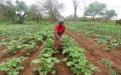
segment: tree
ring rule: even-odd
[[[6,21],[15,22],[15,7],[11,0],[7,0],[6,3],[5,7],[4,8],[4,12],[5,10],[4,15]]]
[[[1,1],[0,4],[0,21],[3,17],[4,11],[4,3],[3,5]]]
[[[95,2],[89,5],[86,10],[84,14],[86,15],[84,16],[92,16],[92,17],[94,20],[96,16],[100,16],[102,12],[103,13],[104,12],[106,8],[106,4],[100,3],[96,1]]]
[[[39,2],[41,1],[38,2],[41,10],[44,10],[44,13],[48,13],[44,15],[47,15],[48,14],[50,18],[50,19],[52,22],[56,21],[57,17],[60,17],[59,9],[60,11],[63,7],[63,4],[61,3],[57,0],[45,0],[43,1]]]
[[[111,19],[112,17],[117,16],[116,11],[114,10],[106,10],[104,14],[104,17],[108,19]]]
[[[4,11],[5,8],[5,0],[0,0],[0,20],[3,20],[4,18],[5,9]]]
[[[19,23],[22,23],[20,24],[24,23],[25,18],[26,16],[27,10],[27,6],[24,1],[19,1],[17,0],[16,3],[16,15],[17,15],[19,19]]]
[[[68,21],[72,21],[73,17],[73,15],[70,15],[66,17],[65,20]]]
[[[0,16],[3,22],[4,21],[14,22],[15,18],[14,20],[15,16],[15,7],[11,0],[6,0],[6,2],[3,0],[1,0],[0,9]]]
[[[27,11],[28,15],[28,19],[31,20],[38,22],[38,17],[40,16],[37,15],[38,9],[37,5],[33,4],[28,8],[28,13]]]
[[[73,4],[74,12],[74,21],[78,20],[77,19],[77,11],[79,3],[79,1],[77,0],[73,0]]]

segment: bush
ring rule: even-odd
[[[97,18],[93,19],[93,18],[82,17],[81,16],[80,21],[85,22],[95,22],[93,21],[97,22],[101,22],[108,23],[106,22],[111,22],[113,21],[103,18]]]
[[[121,19],[117,20],[116,19],[115,23],[121,25]]]
[[[92,18],[82,17],[81,16],[80,21],[85,22],[89,22],[94,20]]]

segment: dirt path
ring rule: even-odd
[[[13,55],[9,55],[8,53],[4,53],[4,50],[3,53],[1,57],[0,58],[0,62],[2,62],[6,60],[6,59],[10,59],[15,58],[22,56],[22,52],[18,51]]]
[[[121,51],[120,52],[121,48],[119,51],[115,52],[107,52],[103,50],[104,49],[100,47],[96,42],[91,39],[86,37],[80,33],[75,32],[71,31],[68,31],[67,29],[66,34],[70,36],[77,42],[79,46],[85,49],[85,54],[88,60],[97,67],[96,71],[95,71],[94,75],[110,75],[108,70],[107,66],[101,63],[101,60],[104,59],[110,59],[113,63],[113,67],[120,71],[121,71],[121,53],[120,55]]]
[[[4,46],[0,46],[0,51],[5,50],[7,48]]]
[[[62,61],[60,61],[60,62],[55,64],[54,67],[54,68],[56,71],[56,75],[73,75],[73,74],[69,68],[69,67],[66,66],[66,62]],[[60,60],[62,60],[65,56],[62,54],[57,54],[53,56]]]
[[[37,59],[39,55],[41,50],[42,50],[43,46],[44,45],[40,45],[36,50],[35,48],[35,51],[32,55],[28,57],[29,58],[25,60],[22,64],[24,68],[24,69],[21,75],[33,75],[33,69],[35,66],[36,65],[31,65],[32,60],[36,59],[36,57]]]

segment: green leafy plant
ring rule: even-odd
[[[83,32],[87,37],[91,37],[92,38],[97,39],[97,43],[98,43],[102,46],[106,45],[108,47],[108,51],[110,51],[114,50],[118,47],[119,47],[121,43],[120,39],[121,41],[121,33],[120,35],[121,31],[121,27],[116,25],[113,23],[108,23],[94,22],[77,22],[76,24],[71,22],[68,22],[67,24],[67,28],[70,30],[78,32]],[[115,38],[115,42],[114,40]]]
[[[10,59],[6,61],[1,63],[0,66],[0,71],[4,71],[7,72],[8,75],[18,75],[21,69],[22,71],[23,67],[21,65],[22,61],[26,58],[22,57],[19,57],[21,58],[16,58]]]
[[[67,60],[67,66],[69,66],[74,73],[74,74],[79,75],[83,74],[84,75],[92,75],[93,71],[94,71],[95,67],[89,63],[86,59],[84,54],[83,49],[78,47],[74,44],[72,39],[68,37],[65,37],[64,42],[64,47],[63,54],[64,54],[68,57]],[[69,40],[71,41],[68,41]]]
[[[29,27],[30,26],[25,26],[25,29],[23,26],[19,28],[20,27],[15,26],[15,29],[14,27],[9,29],[8,27],[8,31],[4,30],[3,30],[5,34],[6,36],[7,34],[7,39],[6,39],[2,41],[0,41],[0,45],[3,46],[5,45],[7,47],[6,49],[9,55],[10,54],[14,54],[18,51],[20,51],[24,54],[22,55],[30,55],[33,51],[34,53],[35,48],[43,43],[43,40],[44,42],[46,37],[45,36],[46,34],[44,33],[48,31],[48,26],[43,26],[41,29],[41,26],[36,25],[38,26],[33,27],[35,26],[31,26]]]
[[[107,65],[107,66],[109,69],[110,74],[113,75],[120,75],[121,74],[117,69],[113,68],[113,62],[111,60],[107,59],[102,59],[101,62],[103,64]]]
[[[120,42],[116,41],[118,40],[112,39],[109,44],[110,44],[108,48],[111,49],[116,49],[120,44]]]
[[[32,62],[33,64],[37,64],[37,66],[35,70],[39,72],[40,75],[48,75],[46,74],[50,71],[52,71],[53,65],[58,62],[60,61],[56,58],[52,57],[53,54],[56,53],[53,49],[53,41],[50,37],[49,40],[48,38],[44,44],[44,47],[42,53],[41,51],[39,59],[37,59]]]

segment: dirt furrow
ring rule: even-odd
[[[54,67],[54,68],[56,71],[56,75],[73,75],[72,71],[69,69],[70,68],[66,66],[66,62],[62,61],[60,61],[60,62],[55,64]],[[53,56],[60,60],[64,59],[65,56],[62,54],[57,54]]]
[[[22,71],[21,75],[33,75],[33,70],[35,66],[36,65],[31,65],[32,60],[36,59],[36,57],[37,59],[39,55],[41,50],[42,50],[43,46],[44,45],[40,45],[36,50],[35,48],[35,51],[32,55],[28,57],[29,58],[24,61],[23,62],[22,64],[24,68],[23,73]]]
[[[113,67],[114,67],[119,70],[121,71],[121,60],[120,59],[121,55],[119,55],[109,52],[104,51],[106,50],[102,50],[104,49],[100,47],[96,42],[91,39],[86,37],[82,34],[76,32],[70,31],[68,31],[67,29],[66,34],[70,36],[77,42],[79,46],[86,49],[85,54],[88,60],[93,64],[99,68],[103,69],[102,70],[102,72],[106,72],[108,73],[103,74],[99,73],[100,74],[94,74],[97,75],[110,75],[108,72],[108,70],[107,70],[105,65],[101,63],[101,60],[104,59],[110,59],[113,63]]]

